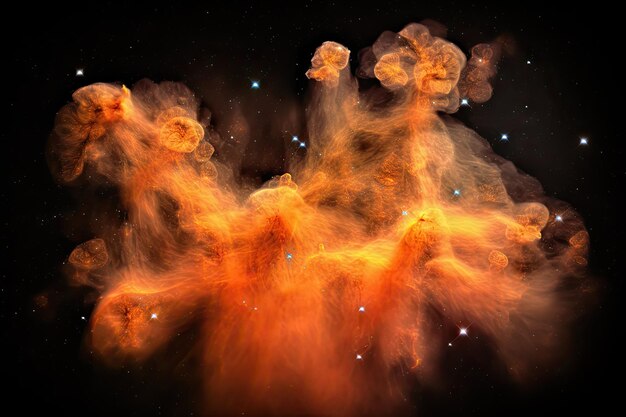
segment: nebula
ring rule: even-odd
[[[565,203],[545,196],[539,183],[493,152],[487,141],[449,115],[458,110],[461,98],[480,104],[490,99],[499,53],[498,43],[475,45],[468,57],[453,43],[432,34],[426,25],[410,24],[398,33],[384,32],[370,48],[360,51],[356,75],[351,74],[349,48],[329,41],[317,48],[307,72],[312,90],[307,110],[306,156],[290,161],[289,171],[254,190],[243,185],[221,154],[223,142],[207,117],[200,117],[200,100],[182,84],[142,81],[132,88],[101,83],[80,88],[58,115],[49,143],[50,168],[59,182],[76,187],[102,186],[115,190],[115,198],[95,197],[102,204],[115,204],[115,214],[101,221],[93,240],[81,243],[68,257],[72,282],[92,287],[100,294],[90,320],[89,345],[110,366],[150,358],[193,322],[201,328],[195,342],[207,413],[238,414],[382,415],[400,410],[405,402],[409,373],[425,384],[435,380],[442,351],[458,347],[459,338],[478,331],[515,380],[523,382],[533,367],[557,359],[567,331],[562,328],[577,287],[567,284],[584,276],[589,237],[579,216]],[[452,337],[441,330],[442,323],[460,326]],[[372,88],[360,88],[359,79],[379,80]]]

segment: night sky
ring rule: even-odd
[[[241,175],[258,185],[285,170],[284,126],[304,131],[302,117],[310,81],[304,76],[315,48],[325,40],[338,41],[355,52],[372,44],[384,30],[398,31],[407,24],[432,18],[448,27],[448,37],[467,53],[472,45],[505,36],[509,50],[501,58],[492,99],[483,105],[463,106],[455,116],[490,141],[495,151],[541,181],[548,195],[571,203],[583,217],[591,238],[590,273],[595,287],[595,300],[578,313],[571,355],[536,377],[530,386],[518,386],[501,375],[486,375],[472,359],[457,358],[446,366],[449,379],[436,388],[416,387],[412,395],[417,415],[531,415],[589,410],[601,415],[620,399],[608,381],[624,367],[617,355],[620,327],[617,303],[623,294],[623,224],[617,199],[624,190],[624,153],[621,135],[607,108],[621,94],[616,88],[622,77],[610,51],[617,27],[603,11],[563,9],[554,11],[527,6],[515,8],[503,2],[497,9],[464,3],[387,2],[377,7],[301,1],[289,7],[206,2],[204,9],[171,4],[164,7],[130,8],[103,2],[82,4],[70,9],[38,10],[39,18],[32,17],[28,6],[8,19],[19,21],[20,32],[4,33],[5,69],[10,71],[1,99],[6,117],[0,133],[4,151],[2,200],[5,206],[3,271],[0,286],[0,312],[4,358],[3,378],[10,388],[1,395],[23,415],[59,412],[63,415],[191,415],[198,405],[198,383],[189,363],[181,363],[174,373],[156,357],[136,368],[108,369],[88,353],[83,340],[92,305],[85,301],[86,290],[68,286],[61,266],[76,244],[88,238],[80,224],[81,206],[69,190],[54,183],[46,162],[45,147],[57,111],[71,100],[71,93],[81,86],[102,81],[132,85],[143,78],[179,81],[189,86],[212,112],[213,123],[219,132],[220,123],[239,111],[249,122],[252,134],[241,165]],[[51,293],[48,307],[37,305],[37,294]],[[588,146],[579,145],[581,136],[588,138]],[[250,89],[252,81],[259,81],[260,89]],[[191,332],[182,339],[197,337]]]

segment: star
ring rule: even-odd
[[[81,320],[86,320],[85,316],[81,316]]]
[[[579,145],[588,145],[588,138],[586,137],[581,137],[580,140]]]
[[[467,336],[468,334],[468,329],[466,328],[460,328],[459,335],[462,336]]]
[[[79,76],[84,76],[84,70],[82,68],[78,68],[77,70],[76,68],[76,76],[81,77]]]
[[[297,135],[293,135],[292,138],[292,142],[299,142],[299,137]]]
[[[508,143],[509,139],[507,134],[502,134],[500,140],[503,141],[507,141]]]
[[[365,308],[364,306],[360,306],[358,311],[362,313],[365,312]]]
[[[288,253],[287,252],[286,257],[287,260],[291,260],[293,257],[294,256],[290,253]]]
[[[157,313],[152,313],[150,318],[153,319],[157,319],[158,317]]]
[[[459,197],[461,195],[461,191],[460,189],[456,189],[453,191],[453,195],[456,197]]]
[[[408,215],[408,211],[406,210],[402,210],[402,214],[403,216],[407,216]]]
[[[460,105],[463,106],[469,106],[469,100],[466,98],[462,98],[461,101]]]
[[[251,89],[259,89],[260,87],[260,82],[258,81],[252,81],[251,84]]]
[[[532,63],[530,62],[532,61],[528,60],[527,59],[526,64],[530,65]]]
[[[301,142],[299,146],[299,147],[304,148],[306,147],[306,144],[303,142]]]
[[[562,216],[561,215],[557,215],[556,214],[555,219],[558,222],[562,222],[563,220]]]
[[[356,356],[356,360],[362,360],[362,355],[358,354]]]
[[[452,343],[450,342],[449,341],[448,346],[452,346]]]

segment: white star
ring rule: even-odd
[[[459,335],[463,336],[467,336],[468,334],[468,329],[466,328],[460,328]]]
[[[76,70],[76,76],[84,76],[84,70],[81,68],[77,69]]]
[[[588,138],[584,137],[581,137],[580,140],[579,144],[582,145],[588,145]]]
[[[532,61],[528,60],[527,59],[526,64],[530,65],[532,63],[530,62]]]
[[[299,137],[297,135],[293,135],[292,138],[292,142],[297,142],[299,141]]]
[[[508,141],[509,139],[507,134],[502,134],[501,137],[501,139],[499,140],[504,141]]]
[[[358,360],[362,360],[362,355],[358,354],[356,356],[357,361]]]
[[[259,89],[260,87],[260,82],[258,81],[252,81],[251,84],[251,89]]]
[[[461,101],[461,106],[469,106],[469,100],[466,98],[462,98]]]
[[[555,219],[558,222],[562,222],[563,220],[562,216],[561,215],[557,215],[556,214]]]
[[[358,311],[362,313],[365,312],[365,308],[364,306],[360,306]]]
[[[158,317],[157,313],[152,313],[151,315],[151,319],[157,319]]]

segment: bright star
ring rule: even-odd
[[[294,256],[290,253],[287,253],[286,256],[287,260],[291,260],[293,257]]]
[[[258,81],[252,81],[251,84],[251,89],[259,89],[260,87],[260,82]]]
[[[297,142],[299,141],[299,137],[297,135],[293,135],[292,138],[292,142]]]
[[[466,328],[460,328],[459,335],[463,336],[467,336],[468,334],[468,329]]]
[[[509,139],[507,134],[502,134],[501,137],[501,139],[499,140],[504,141],[508,141]]]
[[[86,320],[85,316],[81,316],[81,320]]]
[[[84,70],[81,68],[77,69],[76,70],[76,76],[84,76]]]
[[[461,195],[461,191],[462,190],[456,189],[453,191],[453,195],[457,197]]]
[[[305,148],[306,146],[307,145],[303,142],[301,142],[299,146],[302,148]]]
[[[151,319],[157,319],[158,317],[157,313],[152,313],[151,315]]]
[[[358,354],[356,356],[357,361],[358,360],[362,360],[362,355]]]
[[[452,343],[450,342],[449,341],[448,346],[452,346]]]
[[[358,311],[361,312],[365,312],[365,308],[364,306],[360,306]]]
[[[408,211],[406,210],[402,210],[402,215],[404,216],[408,215]]]
[[[466,98],[462,98],[461,101],[461,106],[469,106],[469,100]]]
[[[582,145],[588,145],[588,138],[584,137],[583,137],[579,139],[581,140],[580,141],[579,144]]]
[[[532,61],[528,60],[527,59],[526,64],[530,65],[532,63],[530,62]]]
[[[558,222],[562,222],[563,220],[562,216],[561,215],[557,215],[556,214],[555,219]]]

